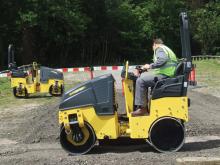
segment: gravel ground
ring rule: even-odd
[[[4,165],[21,164],[98,164],[169,164],[174,164],[177,157],[178,158],[190,156],[219,157],[220,153],[220,98],[211,95],[198,92],[193,89],[189,89],[189,96],[191,99],[191,106],[189,110],[190,116],[190,122],[186,124],[187,132],[187,136],[186,143],[180,151],[175,153],[156,153],[148,144],[138,143],[138,142],[130,144],[129,140],[123,143],[111,145],[94,146],[94,149],[89,154],[80,156],[70,156],[62,149],[59,143],[59,127],[57,118],[58,112],[59,98],[53,98],[51,101],[44,104],[28,104],[15,108],[16,104],[10,108],[0,109],[0,164]],[[121,90],[119,88],[118,91],[119,109],[120,113],[123,109],[124,99],[121,94]],[[72,78],[69,74],[68,79],[74,81],[75,78]],[[120,83],[117,87],[120,88]]]

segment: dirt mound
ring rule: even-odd
[[[59,135],[58,115],[58,106],[56,102],[52,103],[54,104],[41,106],[35,109],[32,110],[37,112],[38,113],[30,114],[32,116],[28,123],[24,123],[23,127],[21,127],[26,129],[18,130],[19,131],[20,133],[21,131],[25,138],[21,139],[23,143],[28,143],[26,144],[44,142],[53,143],[58,141]]]

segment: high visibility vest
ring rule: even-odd
[[[175,54],[171,49],[164,45],[159,46],[157,49],[160,48],[162,48],[164,52],[165,52],[168,57],[168,60],[162,67],[154,69],[154,70],[156,73],[157,74],[161,74],[171,77],[175,76],[174,75],[177,64],[177,62],[178,62]],[[154,52],[154,60],[153,58],[154,63],[155,63],[157,59],[156,56],[156,49]]]

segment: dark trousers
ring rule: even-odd
[[[147,71],[149,72],[145,72],[140,75],[140,77],[138,77],[136,81],[135,96],[135,104],[136,106],[147,107],[148,89],[149,87],[153,87],[155,84],[155,78],[156,76],[158,80],[160,80],[167,77],[168,76],[157,74],[157,75],[153,72],[155,71]]]

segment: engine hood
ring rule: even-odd
[[[66,92],[63,97],[59,107],[61,110],[65,110],[77,108],[81,107],[92,106],[94,107],[97,114],[101,115],[114,114],[114,105],[113,107],[114,101],[114,81],[115,81],[112,75],[110,74],[105,74],[107,75],[100,76],[93,79],[77,85],[73,88]]]

